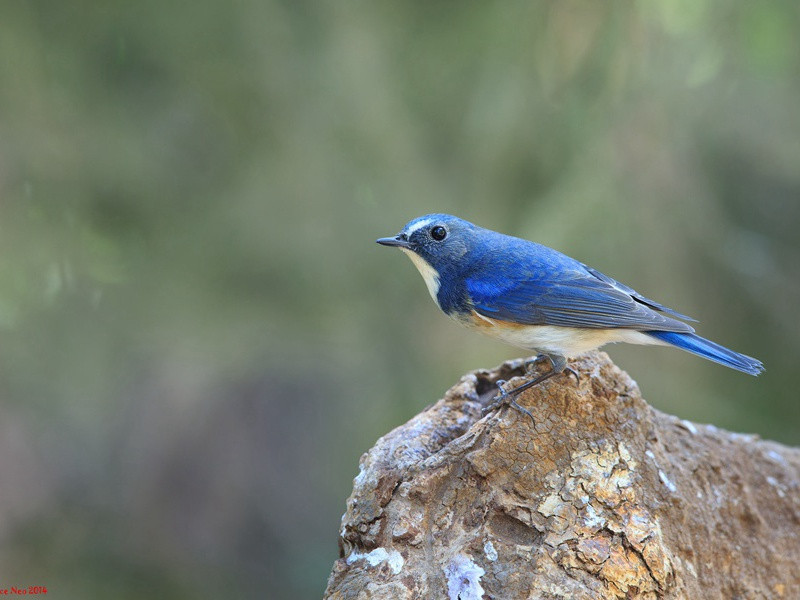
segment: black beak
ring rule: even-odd
[[[375,241],[379,244],[386,246],[391,246],[403,248],[409,248],[409,243],[404,234],[399,234],[394,237],[381,238]]]

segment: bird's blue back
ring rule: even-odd
[[[475,310],[484,316],[518,324],[594,328],[625,328],[685,332],[694,331],[689,325],[665,315],[684,316],[638,294],[633,290],[557,251],[536,243],[473,226],[467,234],[466,253],[462,259],[440,269],[441,282],[438,299],[442,309],[449,313]]]

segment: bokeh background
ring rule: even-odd
[[[521,352],[460,329],[439,313],[408,259],[373,242],[422,213],[448,211],[491,228],[549,244],[700,320],[700,333],[763,360],[768,370],[758,380],[671,349],[610,348],[613,359],[637,380],[650,404],[676,415],[793,444],[800,444],[800,409],[796,381],[800,334],[800,3],[721,0],[377,3],[241,0],[234,2],[79,2],[5,2],[0,20],[0,587],[46,585],[52,598],[320,598],[336,552],[336,533],[360,454],[383,434],[434,401],[467,370],[494,365]]]

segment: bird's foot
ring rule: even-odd
[[[499,379],[496,383],[499,393],[498,395],[494,397],[491,403],[482,409],[482,415],[484,416],[489,413],[508,404],[512,398],[503,386],[507,383],[507,380]]]
[[[510,390],[505,389],[506,380],[498,380],[497,385],[500,391],[491,404],[482,410],[482,414],[485,415],[504,406],[510,406],[529,416],[535,425],[534,417],[531,412],[517,403],[515,398],[524,391],[539,384],[556,375],[565,372],[572,374],[578,383],[581,379],[575,370],[567,366],[567,362],[565,357],[557,355],[540,354],[532,360],[525,362],[526,375],[536,375],[534,378]],[[550,370],[540,375],[536,374],[536,365],[544,361],[549,362],[551,366]]]
[[[493,400],[492,403],[485,407],[482,411],[483,416],[505,406],[510,406],[530,417],[531,421],[535,426],[535,420],[531,412],[516,402],[515,397],[518,392],[514,389],[506,392],[504,385],[508,382],[505,380],[498,380],[496,384],[500,392]]]

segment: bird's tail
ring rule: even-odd
[[[716,343],[691,333],[687,333],[660,331],[648,331],[647,334],[654,338],[710,360],[740,371],[753,375],[759,375],[764,369],[763,364],[757,359],[735,352]]]

